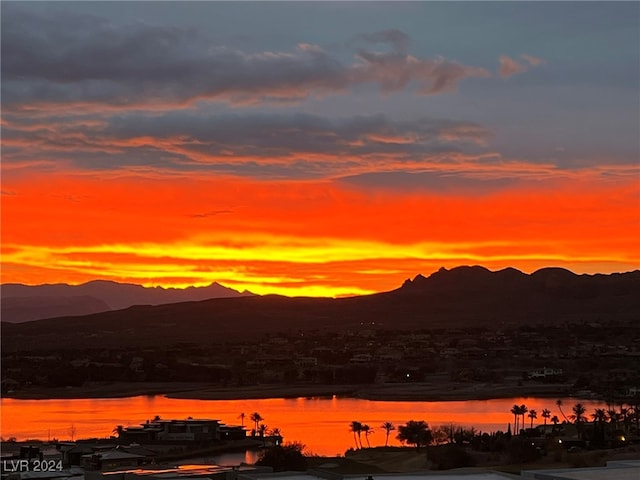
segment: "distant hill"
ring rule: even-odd
[[[111,310],[110,306],[100,299],[91,296],[83,295],[76,296],[41,296],[3,297],[1,301],[1,320],[15,323],[53,317],[73,315],[84,315]]]
[[[237,298],[228,298],[155,306],[139,306],[80,317],[69,317],[41,320],[20,324],[2,324],[2,348],[13,348],[19,338],[21,345],[39,348],[56,343],[71,348],[90,345],[100,347],[127,345],[154,345],[184,342],[202,343],[253,338],[268,332],[286,331],[293,332],[315,329],[332,330],[392,329],[396,330],[483,327],[491,329],[521,325],[602,322],[621,326],[635,324],[640,320],[640,271],[607,275],[577,275],[563,269],[547,268],[528,275],[511,268],[493,272],[481,267],[460,267],[449,270],[443,269],[427,277],[419,275],[393,291],[371,295],[338,299],[322,298],[291,298],[272,295]]]
[[[184,289],[153,287],[144,287],[139,285],[98,280],[79,285],[51,284],[32,286],[20,284],[2,284],[1,289],[1,321],[14,323],[54,317],[73,315],[85,315],[112,310],[118,310],[135,305],[158,305],[201,300],[245,296],[252,296],[247,292],[241,293],[216,283],[203,287],[191,287]]]

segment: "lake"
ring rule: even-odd
[[[556,406],[556,399],[534,398],[515,398],[467,401],[412,402],[406,401],[376,401],[348,398],[318,398],[234,400],[202,400],[174,399],[157,395],[120,398],[23,400],[4,398],[0,400],[1,433],[3,438],[15,437],[19,440],[34,439],[109,438],[116,425],[138,425],[158,415],[166,419],[205,418],[216,419],[228,425],[241,425],[240,412],[247,414],[243,424],[251,428],[249,416],[252,412],[259,412],[269,429],[278,427],[286,441],[298,441],[306,445],[308,452],[321,455],[341,455],[349,448],[355,446],[353,435],[348,428],[353,420],[370,425],[374,432],[368,437],[372,446],[384,445],[386,432],[380,427],[383,422],[391,422],[397,426],[411,420],[425,420],[431,428],[450,423],[486,432],[505,430],[514,417],[509,411],[514,404],[523,404],[539,413],[533,425],[542,424],[541,411],[547,408],[562,421],[563,417]],[[563,399],[563,411],[568,417],[574,404],[580,401],[586,408],[589,416],[595,408],[605,407],[604,402],[567,398]],[[396,432],[390,432],[389,445],[400,445],[395,438]],[[526,425],[530,425],[530,419],[526,417]]]

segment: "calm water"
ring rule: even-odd
[[[418,402],[389,402],[342,398],[317,398],[238,400],[196,400],[172,399],[161,396],[138,396],[112,399],[72,399],[30,400],[0,399],[1,434],[4,438],[15,437],[19,440],[34,438],[45,439],[68,439],[93,437],[108,438],[116,425],[137,425],[157,415],[167,419],[183,419],[188,417],[217,419],[226,424],[241,424],[239,413],[246,413],[245,426],[252,426],[248,416],[253,412],[259,412],[268,428],[278,427],[287,441],[301,441],[311,453],[323,455],[343,454],[346,449],[355,445],[348,425],[355,420],[368,424],[375,432],[368,437],[372,446],[385,444],[385,432],[379,425],[388,421],[398,425],[411,420],[425,420],[432,427],[451,423],[487,432],[506,429],[513,416],[509,410],[515,404],[526,404],[528,408],[537,410],[539,418],[533,424],[542,424],[541,411],[546,408],[563,420],[556,406],[556,399],[516,398],[474,401]],[[597,407],[604,407],[603,402],[569,399],[563,399],[563,410],[568,416],[572,406],[579,401],[586,407],[588,415]],[[392,431],[389,445],[399,444]],[[525,424],[531,424],[528,417]]]

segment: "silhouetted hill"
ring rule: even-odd
[[[65,317],[11,325],[3,324],[2,347],[8,348],[15,344],[41,346],[58,341],[71,348],[75,345],[112,346],[127,344],[144,345],[184,342],[211,343],[227,340],[250,339],[268,332],[316,329],[407,329],[484,327],[492,329],[516,325],[605,321],[622,325],[640,321],[640,271],[608,275],[576,275],[563,269],[544,269],[528,275],[513,269],[492,272],[482,267],[460,267],[450,270],[442,269],[427,277],[419,275],[394,291],[365,296],[335,299],[323,298],[293,298],[274,296],[218,299],[158,306],[143,306],[79,317]]]
[[[480,266],[463,266],[449,270],[442,268],[428,277],[418,275],[413,281],[407,280],[403,287],[406,291],[428,291],[432,292],[439,291],[482,291],[497,290],[503,288],[525,288],[529,283],[529,276],[513,268],[509,268],[494,272]]]
[[[84,315],[111,310],[118,310],[135,305],[157,305],[181,302],[252,295],[247,292],[240,293],[234,290],[215,283],[205,287],[191,287],[184,289],[153,287],[145,287],[133,284],[126,284],[109,281],[96,280],[81,285],[51,284],[32,286],[20,284],[2,284],[1,289],[1,306],[2,322],[19,322],[68,315]]]
[[[106,311],[112,309],[104,301],[88,295],[80,296],[35,296],[13,297],[2,298],[1,307],[2,320],[4,321],[16,323],[46,318],[69,315],[84,315]]]

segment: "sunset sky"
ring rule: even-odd
[[[495,270],[510,265],[528,273],[545,266],[561,266],[578,273],[607,273],[640,269],[640,2],[251,3],[107,2],[1,2],[2,183],[2,283],[78,283],[98,279],[167,286],[219,284],[263,294],[342,296],[394,289],[409,277],[459,265],[479,264]]]

